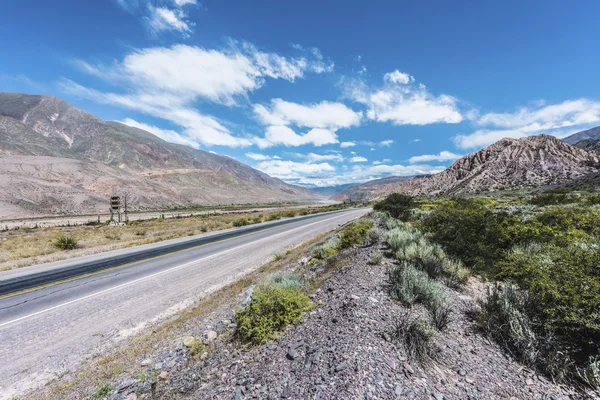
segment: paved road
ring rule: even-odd
[[[271,259],[275,253],[288,249],[366,213],[369,209],[356,209],[316,216],[291,222],[284,225],[274,225],[264,230],[249,233],[162,256],[31,291],[0,298],[0,361],[0,398],[6,398],[41,385],[74,367],[86,358],[110,348],[120,339],[136,333],[190,305],[207,291],[222,286]],[[45,270],[48,266],[33,266],[30,271]]]

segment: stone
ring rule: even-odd
[[[137,400],[137,394],[134,392],[127,394],[126,400]]]
[[[466,377],[465,380],[467,383],[472,384],[474,383],[474,380],[468,377]]]
[[[437,400],[444,400],[445,398],[442,394],[436,393],[432,393],[432,396]]]
[[[207,330],[209,331],[205,332],[205,337],[206,339],[209,343],[213,341],[217,338],[218,335],[216,331],[212,330]]]
[[[162,370],[163,364],[164,363],[159,362],[155,364],[154,367],[155,370]]]
[[[140,364],[141,366],[145,367],[149,366],[153,363],[152,359],[148,358],[147,358],[143,360],[142,360]]]
[[[462,376],[466,376],[467,373],[466,370],[462,369],[459,369],[458,372],[459,375]]]
[[[158,376],[158,380],[160,381],[164,381],[168,380],[168,373],[166,371],[162,371]]]
[[[525,379],[527,380],[525,381],[527,385],[533,385],[534,383],[534,381],[532,379],[528,378],[529,379]]]
[[[341,363],[335,366],[335,372],[339,372],[344,370],[348,368],[348,365],[345,363]]]
[[[289,348],[287,352],[286,357],[290,360],[294,360],[299,357],[299,353],[295,350],[297,349]]]
[[[402,395],[402,387],[398,384],[396,384],[394,390],[394,395],[398,397]]]
[[[195,342],[197,340],[192,336],[187,336],[183,338],[182,342],[185,347],[191,348]]]
[[[378,303],[379,302],[376,298],[372,297],[368,297],[369,300],[374,303]]]

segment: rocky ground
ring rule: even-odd
[[[304,259],[298,267],[307,278],[315,279],[334,267],[335,271],[312,295],[317,306],[300,325],[288,329],[278,340],[257,348],[245,347],[231,339],[233,310],[221,310],[205,320],[190,334],[204,337],[208,351],[193,358],[184,344],[166,350],[153,359],[141,360],[148,372],[144,379],[122,381],[113,399],[127,398],[242,399],[400,399],[573,399],[586,398],[570,388],[555,384],[511,359],[504,351],[481,335],[473,318],[477,298],[485,292],[484,283],[474,278],[460,290],[452,290],[454,317],[446,331],[437,334],[438,358],[433,364],[424,366],[409,358],[393,334],[395,321],[407,312],[406,308],[391,299],[386,290],[387,272],[393,262],[385,257],[382,265],[368,264],[370,253],[385,250],[383,245],[354,249],[325,263],[309,266]],[[417,314],[422,310],[414,308],[410,313]],[[246,293],[239,300],[248,299]]]

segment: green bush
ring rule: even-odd
[[[383,200],[375,204],[373,208],[377,211],[386,212],[390,214],[394,218],[398,219],[402,221],[409,221],[411,214],[411,209],[415,206],[415,202],[413,197],[400,194],[396,193],[393,193]]]
[[[281,272],[272,276],[269,281],[269,284],[277,286],[285,289],[296,290],[300,290],[304,288],[304,284],[301,279],[297,274],[290,272]]]
[[[365,219],[363,219],[353,223],[349,226],[345,228],[342,232],[339,245],[340,249],[344,249],[359,245],[364,243],[367,237],[367,234],[370,229],[374,227],[373,221]]]
[[[542,206],[557,205],[573,203],[578,201],[578,196],[575,196],[569,193],[545,192],[547,193],[543,193],[535,195],[529,200],[529,204],[532,204],[538,206]]]
[[[240,227],[244,226],[249,225],[249,221],[247,219],[243,218],[232,221],[232,225],[235,227]]]
[[[367,238],[366,240],[369,245],[374,245],[378,243],[380,239],[380,234],[378,229],[374,227],[367,231]]]
[[[449,303],[449,296],[446,287],[440,282],[429,277],[427,273],[416,268],[408,262],[402,262],[390,272],[390,289],[392,297],[409,305],[417,303],[422,303],[430,310],[446,307]]]
[[[551,330],[546,329],[542,320],[539,305],[527,291],[520,290],[514,285],[507,284],[493,287],[485,300],[481,302],[481,310],[478,317],[480,324],[486,333],[505,348],[517,358],[529,366],[534,366],[543,370],[555,379],[562,380],[570,374],[569,370],[573,363],[569,353],[569,348],[566,343],[560,341]]]
[[[311,254],[312,258],[320,260],[324,260],[336,254],[339,247],[339,240],[334,239],[330,239],[329,241],[322,245],[313,248]]]
[[[482,202],[471,199],[453,199],[446,202],[426,216],[421,223],[421,227],[432,235],[432,241],[441,245],[448,254],[459,259],[472,268],[483,270],[491,268],[502,256],[503,252],[512,246],[511,238],[507,236],[503,224],[507,217],[504,213],[492,213]]]
[[[298,290],[287,289],[274,285],[269,285],[254,291],[250,302],[245,309],[237,310],[234,320],[237,325],[237,335],[242,341],[254,344],[261,344],[276,337],[287,325],[300,323],[304,317],[304,313],[312,309],[314,305],[308,296]]]
[[[61,250],[71,250],[77,247],[78,241],[75,237],[69,236],[62,236],[58,238],[53,242],[53,246]]]
[[[382,263],[383,257],[381,253],[379,252],[373,252],[370,257],[369,262],[369,264],[374,265],[379,265]]]
[[[438,348],[435,342],[435,331],[426,321],[418,317],[413,319],[408,313],[400,317],[396,322],[394,332],[394,338],[402,344],[408,357],[418,361],[423,365],[429,364],[437,358]]]

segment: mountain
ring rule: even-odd
[[[574,145],[584,140],[600,140],[600,126],[576,133],[565,138],[563,138],[563,141],[569,144]]]
[[[347,184],[337,185],[332,186],[318,187],[311,187],[310,189],[328,198],[332,198],[337,194],[349,188],[360,185],[362,183],[351,183]]]
[[[200,205],[263,203],[287,201],[310,201],[322,199],[319,195],[307,189],[287,184],[231,158],[167,142],[146,131],[115,122],[106,122],[55,97],[0,92],[0,217],[11,217],[49,214],[56,212],[97,212],[106,210],[107,197],[114,191],[129,193],[128,205],[138,210]]]
[[[394,176],[384,178],[370,181],[363,184],[348,188],[338,193],[331,197],[334,200],[342,201],[349,200],[361,202],[362,201],[369,201],[377,193],[386,191],[386,188],[406,181],[416,177],[409,176],[409,177]]]
[[[395,192],[413,195],[432,195],[507,190],[525,187],[562,184],[596,174],[600,167],[600,158],[598,152],[588,152],[548,135],[539,135],[516,139],[505,138],[482,150],[465,156],[440,173],[419,179],[410,179],[400,183],[381,185],[375,181],[350,189],[359,192],[367,193],[362,200],[377,200]]]

